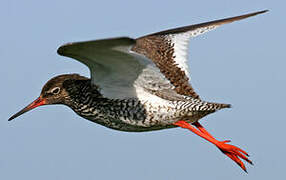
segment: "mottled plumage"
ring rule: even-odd
[[[43,88],[43,92],[48,92],[52,89],[55,82],[57,82],[57,86],[64,90],[62,97],[66,97],[61,102],[69,106],[79,115],[91,121],[113,129],[124,131],[130,131],[135,132],[156,130],[174,127],[173,123],[179,120],[185,120],[189,122],[194,122],[206,115],[222,108],[229,107],[229,105],[214,103],[210,103],[206,102],[186,96],[181,95],[175,98],[162,97],[162,101],[164,99],[165,103],[160,106],[151,103],[147,100],[140,100],[136,98],[118,99],[110,99],[103,96],[100,92],[100,88],[91,84],[91,80],[76,74],[69,74],[67,75],[60,75],[50,80]],[[49,98],[49,94],[44,93],[42,98]]]
[[[261,11],[240,16],[199,24],[187,26],[155,33],[135,39],[125,37],[82,42],[70,43],[62,46],[57,50],[58,54],[76,59],[88,66],[91,72],[91,79],[75,74],[71,74],[61,75],[53,78],[46,83],[43,88],[40,97],[32,103],[11,117],[10,120],[38,106],[50,104],[63,104],[68,106],[74,110],[80,116],[91,121],[116,130],[135,132],[149,131],[177,127],[186,128],[214,144],[225,154],[239,165],[242,169],[246,171],[246,169],[240,158],[252,164],[252,162],[247,158],[248,154],[241,149],[227,143],[229,141],[218,141],[201,126],[198,120],[207,115],[221,109],[230,107],[229,104],[214,103],[201,100],[199,96],[194,90],[190,83],[190,70],[187,64],[188,59],[187,52],[190,39],[191,38],[216,28],[221,25],[249,17],[266,12],[267,11]]]

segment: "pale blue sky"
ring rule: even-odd
[[[0,103],[0,179],[11,180],[26,179],[33,180],[120,179],[141,180],[152,179],[161,180],[196,179],[279,179],[285,176],[286,145],[285,140],[285,99],[286,81],[285,34],[286,30],[284,1],[255,0],[251,1],[178,1],[154,1],[150,0],[134,1],[77,1],[65,0],[61,1],[3,0],[0,3],[1,36],[0,51],[0,80],[1,84]],[[78,116],[70,109],[61,105],[40,107],[10,122],[7,121],[10,116],[35,99],[39,94],[44,83],[53,76],[65,73],[79,73],[89,77],[88,68],[74,60],[62,57],[56,54],[57,47],[67,42],[97,39],[120,36],[136,37],[166,29],[269,9],[268,13],[224,26],[194,39],[190,43],[190,60],[193,86],[204,100],[226,103],[231,103],[234,107],[208,116],[200,121],[218,139],[231,139],[232,143],[248,151],[255,166],[246,165],[250,174],[245,173],[214,146],[188,131],[180,128],[144,133],[130,133],[115,131],[90,122]]]

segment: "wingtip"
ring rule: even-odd
[[[265,10],[263,10],[258,12],[259,14],[268,12],[270,10],[267,9]]]
[[[254,16],[259,15],[257,14],[262,14],[267,12],[270,10],[264,10],[260,11],[254,12],[246,14],[245,14],[238,16],[233,17],[224,19],[220,21],[221,24],[225,24],[236,21],[240,20]]]
[[[68,43],[61,45],[57,50],[57,54],[64,56],[65,47],[66,47],[70,45],[74,43]]]
[[[62,55],[63,55],[63,46],[65,45],[61,46],[57,49],[57,54]]]
[[[260,11],[259,11],[252,13],[249,14],[256,15],[265,13],[269,11],[268,9]]]

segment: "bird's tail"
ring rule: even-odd
[[[216,103],[211,102],[207,102],[207,109],[210,110],[216,110],[214,111],[226,108],[231,108],[231,104]]]

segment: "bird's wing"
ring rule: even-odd
[[[119,38],[115,38],[91,41],[70,43],[62,46],[57,50],[58,54],[76,59],[88,66],[91,72],[91,79],[93,84],[98,85],[103,95],[107,97],[116,99],[132,97],[138,97],[138,88],[142,90],[142,88],[152,91],[158,89],[172,89],[170,82],[168,81],[152,61],[145,57],[145,56],[131,51],[131,48],[135,46],[137,40],[126,37]]]
[[[195,98],[199,98],[198,94],[193,89],[189,82],[190,77],[190,73],[188,65],[188,47],[190,38],[194,37],[214,29],[222,25],[253,16],[266,12],[268,10],[257,12],[234,17],[219,20],[198,24],[177,28],[159,32],[145,36],[136,39],[136,45],[131,49],[136,52],[144,55],[153,61],[160,70],[165,76],[175,87],[176,93],[183,95],[191,96]]]
[[[261,11],[253,13],[235,17],[194,25],[159,32],[136,39],[132,39],[127,37],[81,42],[70,43],[62,46],[58,49],[58,54],[76,59],[88,66],[91,72],[91,77],[92,83],[99,86],[103,95],[110,98],[116,98],[137,97],[141,92],[141,97],[146,96],[145,92],[155,92],[162,91],[160,93],[168,92],[166,96],[176,93],[183,95],[199,98],[189,83],[189,72],[187,62],[187,52],[189,39],[224,24],[239,20],[262,13],[267,11]]]

